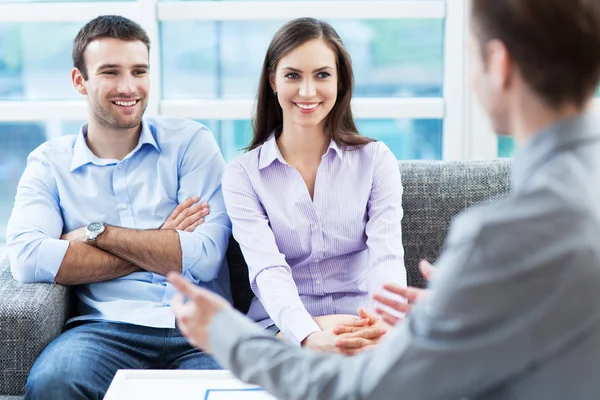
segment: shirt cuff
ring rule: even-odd
[[[35,282],[51,282],[55,283],[55,278],[58,271],[59,270],[69,245],[69,241],[51,238],[42,240],[37,252],[37,259],[35,271]]]
[[[210,352],[217,360],[222,367],[231,370],[232,353],[236,345],[245,338],[257,336],[263,336],[269,338],[262,329],[238,312],[233,309],[228,309],[220,312],[215,316],[208,327]]]
[[[198,254],[198,249],[196,248],[197,240],[197,234],[193,232],[188,232],[176,230],[179,236],[181,249],[182,259],[182,272],[185,276],[185,274],[197,261],[199,256]]]
[[[282,330],[287,340],[291,343],[297,346],[301,346],[301,342],[312,333],[321,331],[318,325],[307,312],[298,313],[298,314],[291,317],[292,322],[283,329]]]

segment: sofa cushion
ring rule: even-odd
[[[0,395],[21,395],[30,369],[37,357],[50,341],[54,339],[61,331],[69,312],[70,298],[70,291],[65,287],[54,284],[21,284],[13,279],[10,270],[8,259],[0,262]]]

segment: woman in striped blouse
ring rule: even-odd
[[[373,309],[372,295],[382,290],[384,282],[405,286],[406,281],[401,234],[402,209],[401,205],[402,187],[397,161],[385,144],[360,135],[354,122],[350,105],[353,88],[353,76],[350,58],[337,33],[329,24],[311,18],[303,18],[286,23],[275,35],[267,51],[260,79],[254,123],[254,137],[246,153],[227,167],[222,186],[227,209],[232,221],[234,235],[248,264],[251,286],[256,295],[247,314],[264,327],[277,329],[290,342],[320,350],[353,353],[377,342],[385,330],[385,324],[366,311]]]

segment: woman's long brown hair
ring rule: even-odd
[[[334,106],[326,118],[324,127],[325,131],[335,142],[340,148],[346,148],[364,145],[375,140],[359,134],[352,115],[351,102],[354,80],[350,57],[336,31],[327,23],[311,18],[300,18],[288,22],[277,31],[268,48],[262,68],[255,108],[255,114],[253,120],[253,131],[254,135],[251,143],[245,150],[251,150],[262,145],[276,128],[283,125],[283,119],[282,110],[277,98],[273,93],[270,83],[270,74],[274,72],[280,59],[296,48],[311,40],[318,39],[323,39],[336,55],[338,75],[338,96]]]

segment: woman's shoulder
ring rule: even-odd
[[[241,155],[235,158],[230,162],[229,161],[228,167],[237,168],[241,167],[245,168],[253,167],[258,164],[258,162],[262,145],[248,151]]]
[[[392,153],[385,143],[381,141],[373,141],[362,145],[349,147],[344,150],[344,154],[357,157],[362,160],[366,160],[373,161],[383,156],[386,156]]]

